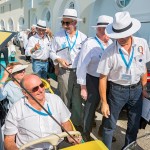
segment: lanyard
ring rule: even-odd
[[[29,108],[36,113],[43,116],[47,116],[49,115],[45,113],[37,110],[27,104],[26,104],[28,107]],[[51,116],[52,114],[48,105],[47,103],[48,112],[50,113]]]
[[[101,49],[104,51],[104,48],[102,44],[96,36],[95,39],[98,43]]]
[[[65,33],[68,44],[70,51],[72,50],[76,43],[76,42],[78,35],[78,31],[76,31],[76,37],[75,41],[74,41],[72,46],[71,46],[68,34],[67,34],[65,30]]]
[[[119,49],[119,51],[123,61],[125,64],[128,70],[130,68],[133,58],[134,52],[134,48],[133,48],[131,56],[128,63],[127,62],[121,49]]]

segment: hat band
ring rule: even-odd
[[[108,25],[110,23],[97,23],[97,25]]]
[[[131,21],[130,25],[122,29],[114,29],[112,26],[112,30],[117,33],[123,32],[131,28],[132,27],[132,23]]]
[[[46,28],[47,27],[37,24],[38,27]]]
[[[63,17],[69,17],[78,18],[75,16],[63,15]]]

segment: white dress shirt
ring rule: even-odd
[[[24,100],[22,97],[22,99],[15,103],[10,109],[6,118],[5,124],[4,135],[15,135],[16,133],[16,144],[18,148],[27,143],[30,141],[43,137],[49,136],[53,134],[57,134],[62,133],[61,127],[52,119],[48,116],[43,116],[36,113],[25,104],[27,104],[32,107],[25,97]],[[49,110],[48,109],[48,105],[52,115],[60,124],[65,122],[69,120],[71,115],[71,114],[63,102],[57,95],[53,94],[46,93],[46,100],[44,104],[45,109]],[[32,146],[32,148],[39,149],[37,150],[41,149],[52,148],[52,146],[47,143],[40,143],[42,144],[37,144]],[[41,112],[45,113],[45,111],[41,109]],[[61,139],[60,142],[62,141]]]
[[[66,34],[67,34],[69,38],[69,42],[72,47],[75,41],[75,45],[73,47],[70,51],[70,53],[72,64],[70,67],[71,68],[76,68],[77,66],[78,61],[82,43],[84,42],[87,37],[87,36],[78,30],[77,29],[76,33],[78,32],[77,38],[75,34],[71,39],[68,34],[67,32],[65,35],[65,30],[62,30],[56,34],[52,43],[52,50],[50,52],[50,56],[53,61],[54,61],[58,58],[60,58],[56,53],[56,51],[66,47],[69,47],[69,44],[68,43]],[[56,61],[55,64],[57,64]]]
[[[132,53],[133,52],[131,50],[130,55],[120,46],[118,42],[114,41],[114,43],[106,49],[102,56],[102,57],[98,66],[97,72],[101,74],[106,75],[108,76],[108,80],[121,85],[130,85],[135,84],[139,82],[141,77],[145,72],[146,74],[146,63],[150,61],[150,52],[146,40],[141,38],[136,37],[132,37],[132,50],[134,49],[134,53],[132,62],[130,67],[127,71],[127,68],[123,60],[119,51],[119,49],[121,49],[126,60],[128,62],[131,57]],[[124,74],[131,76],[131,79],[129,80],[125,80],[123,77]]]
[[[36,35],[30,37],[28,43],[26,50],[26,53],[34,59],[40,59],[45,60],[49,58],[49,53],[51,48],[51,44],[47,36],[44,36],[44,38],[41,38],[38,34],[34,34]],[[40,48],[41,49],[37,50],[31,54],[30,50],[35,47],[35,43],[36,45],[39,41],[40,47]]]
[[[102,54],[106,48],[111,44],[112,44],[112,40],[110,40],[108,41],[108,45],[106,46],[96,35],[97,39],[96,41],[96,39],[94,38],[90,38],[83,44],[79,58],[77,69],[77,83],[82,85],[86,85],[86,75],[87,73],[95,77],[99,77],[100,75],[101,74],[97,73],[97,69],[100,59],[102,55]],[[100,42],[102,45],[102,48],[101,45],[99,43]],[[98,39],[100,41],[98,42],[98,41],[97,41]]]

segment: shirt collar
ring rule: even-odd
[[[108,44],[107,47],[112,43],[112,40],[110,38],[107,43]],[[97,35],[96,36],[96,37],[103,45],[104,46],[107,46],[105,45],[104,44],[102,40],[99,39]]]
[[[21,89],[21,87],[20,87],[17,85],[16,85],[11,79],[8,83],[13,87]]]
[[[36,32],[35,37],[36,37],[40,39],[45,39],[46,35],[44,35],[44,38],[41,38]]]
[[[123,50],[126,54],[127,53],[123,47],[117,42],[117,41],[116,39],[116,44],[118,52],[119,54],[119,49]],[[132,37],[132,48],[136,46],[137,44],[136,45],[135,40],[133,36]]]
[[[29,102],[27,98],[25,96],[24,98],[24,104],[28,104],[29,106],[33,107]],[[44,104],[44,108],[46,108],[48,103],[48,100],[46,99]]]

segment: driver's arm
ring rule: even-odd
[[[16,145],[15,140],[15,136],[17,135],[5,135],[4,140],[4,144],[5,150],[19,150],[19,149]]]
[[[62,124],[63,127],[68,131],[73,131],[73,129],[72,125],[69,120],[63,123]]]

